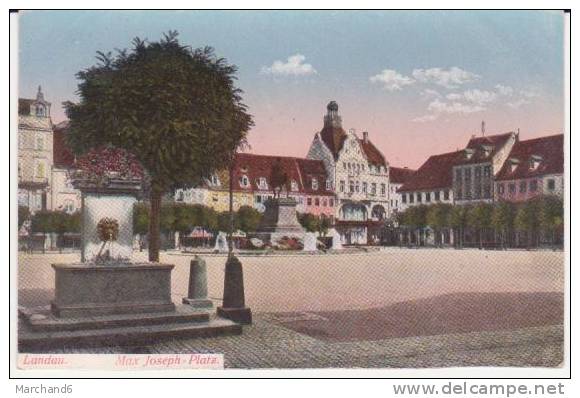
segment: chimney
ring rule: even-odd
[[[369,132],[365,131],[363,133],[363,141],[366,143],[368,143],[368,133]]]

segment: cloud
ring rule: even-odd
[[[503,96],[511,96],[513,93],[513,88],[509,86],[506,86],[501,84],[497,84],[496,86],[495,84],[495,88],[498,93],[499,94]]]
[[[384,89],[388,91],[400,91],[405,86],[413,84],[414,80],[412,78],[403,75],[394,70],[390,69],[384,69],[381,73],[371,76],[369,80],[373,83],[377,83],[382,84]]]
[[[443,101],[437,98],[428,104],[427,111],[430,113],[412,120],[416,122],[424,122],[436,120],[442,115],[461,114],[469,114],[484,111],[485,107],[479,104],[473,103],[467,103],[456,101]]]
[[[474,73],[466,71],[458,67],[452,67],[446,70],[442,68],[416,69],[413,70],[412,75],[419,82],[435,84],[449,89],[454,88],[466,83],[472,82],[480,78],[480,76]]]
[[[428,99],[435,98],[441,98],[442,96],[438,91],[431,89],[425,89],[420,93],[421,97]]]
[[[474,89],[472,90],[468,90],[463,93],[463,97],[469,102],[480,105],[484,105],[493,102],[497,99],[497,94],[494,92],[482,90]]]
[[[513,109],[517,109],[525,105],[532,103],[532,99],[541,96],[537,89],[529,89],[527,90],[520,90],[518,93],[518,98],[511,101],[506,104]]]
[[[261,70],[261,73],[265,74],[269,74],[277,76],[304,76],[316,74],[318,73],[312,65],[304,62],[306,58],[303,54],[295,54],[287,58],[287,63],[279,60],[274,61],[272,65],[268,67],[264,66]]]
[[[507,105],[513,109],[517,109],[524,105],[530,104],[532,102],[528,99],[523,98],[516,100],[507,103]]]

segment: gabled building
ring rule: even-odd
[[[389,165],[383,155],[371,141],[367,132],[363,132],[360,139],[352,128],[348,133],[342,128],[342,120],[338,112],[338,104],[332,100],[327,106],[327,113],[324,117],[322,130],[315,135],[307,155],[308,158],[322,161],[328,177],[330,189],[336,192],[337,202],[335,213],[336,222],[335,227],[340,234],[344,244],[364,244],[376,242],[380,239],[380,235],[384,221],[389,215]]]
[[[453,203],[453,167],[459,163],[462,159],[463,151],[452,152],[430,156],[427,160],[398,190],[401,200],[399,211],[403,211],[409,207],[422,204],[447,203]]]
[[[518,140],[518,134],[513,132],[503,134],[478,137],[472,137],[463,151],[461,156],[453,167],[453,182],[454,200],[456,204],[464,204],[478,202],[491,202],[494,198],[494,176],[500,171],[508,157],[514,145]]]
[[[389,201],[390,215],[392,216],[396,213],[402,211],[403,208],[402,203],[402,194],[398,192],[398,191],[405,183],[411,179],[416,172],[416,170],[410,169],[406,167],[402,168],[396,167],[391,166],[389,170]]]
[[[50,115],[51,103],[45,100],[40,85],[35,99],[19,98],[18,133],[18,201],[19,205],[28,207],[31,213],[52,208],[50,189],[51,185],[51,171],[53,163],[53,128]]]
[[[527,200],[539,195],[546,194],[562,195],[564,190],[564,136],[560,134],[517,142],[513,147],[506,161],[497,174],[495,180],[495,200],[504,200],[517,202]]]

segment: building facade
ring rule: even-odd
[[[73,187],[71,175],[74,170],[75,158],[66,143],[66,136],[68,129],[68,121],[57,124],[53,129],[53,164],[51,172],[52,177],[51,184],[52,208],[59,211],[64,211],[68,213],[73,213],[81,210],[81,192]]]
[[[555,195],[562,196],[564,191],[564,136],[560,134],[522,141],[518,141],[513,147],[507,160],[498,173],[495,179],[495,199],[516,202],[526,201],[540,195]]]
[[[327,107],[327,113],[324,117],[323,128],[320,132],[316,133],[308,152],[307,158],[322,161],[329,180],[328,184],[330,189],[336,192],[335,220],[335,227],[340,234],[343,244],[364,244],[378,242],[384,222],[389,215],[389,166],[383,155],[372,143],[367,132],[363,133],[360,139],[352,128],[347,134],[342,126],[342,120],[338,112],[338,104],[332,100]]]
[[[489,136],[476,137],[472,137],[463,151],[460,158],[453,168],[453,187],[455,204],[465,204],[479,202],[492,202],[494,198],[494,176],[500,171],[508,157],[512,149],[518,140],[518,134],[510,131],[509,133]]]
[[[327,177],[325,168],[321,161],[299,158],[240,153],[236,155],[233,176],[233,206],[235,212],[242,206],[251,206],[261,212],[265,210],[265,202],[274,196],[271,179],[271,175],[274,164],[279,163],[282,171],[288,178],[287,186],[281,191],[281,196],[294,198],[297,203],[297,212],[302,213],[308,213],[316,215],[324,215],[332,219],[335,212],[335,200],[334,193]],[[175,202],[203,204],[221,212],[229,210],[229,172],[219,172],[207,179],[199,187],[186,189],[178,189],[175,193]]]
[[[52,208],[51,184],[52,180],[51,172],[53,164],[53,136],[52,123],[50,115],[51,104],[44,99],[44,95],[40,86],[35,99],[19,98],[18,139],[18,201],[19,205],[28,207],[31,213]]]
[[[410,169],[406,167],[404,168],[395,167],[391,166],[389,176],[389,198],[390,218],[394,217],[396,213],[403,211],[402,197],[402,193],[399,192],[399,189],[408,181],[412,178],[416,171],[417,170]]]
[[[460,161],[464,151],[455,151],[429,157],[426,161],[398,190],[401,200],[400,211],[403,211],[412,206],[424,204],[447,203],[452,204],[454,200],[452,171],[454,166]]]

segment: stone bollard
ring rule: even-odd
[[[183,298],[183,303],[191,305],[192,307],[201,308],[211,308],[213,305],[212,301],[207,298],[207,275],[206,262],[201,258],[197,256],[190,262],[190,273],[189,280],[188,297]]]
[[[243,324],[252,324],[252,318],[251,309],[245,306],[244,287],[242,265],[238,258],[234,256],[230,256],[226,262],[224,282],[223,306],[217,308],[217,312],[218,316]]]

